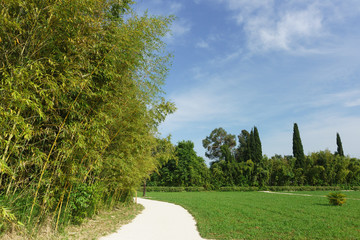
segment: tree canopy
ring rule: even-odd
[[[215,161],[220,159],[222,154],[221,150],[221,146],[226,145],[230,148],[230,150],[234,148],[236,145],[235,135],[229,134],[222,128],[221,127],[215,129],[211,132],[209,136],[206,137],[202,142],[203,146],[206,150],[205,156]]]
[[[179,155],[179,162],[172,160],[159,170],[159,174],[153,174],[150,184],[158,186],[178,186],[182,187],[195,186],[205,187],[207,189],[218,189],[222,187],[243,186],[249,186],[262,187],[266,190],[268,186],[301,186],[306,185],[317,186],[354,185],[356,186],[360,184],[360,160],[355,158],[345,157],[337,153],[333,154],[328,150],[316,152],[303,156],[302,163],[298,162],[299,156],[287,156],[275,155],[270,158],[262,154],[260,136],[257,128],[255,125],[249,133],[247,130],[243,129],[238,137],[239,143],[236,149],[232,148],[220,141],[216,142],[216,146],[220,146],[216,161],[212,161],[208,170],[209,178],[202,178],[204,181],[194,181],[195,177],[189,177],[189,173],[194,172],[187,169],[194,169],[194,160],[190,161],[185,159],[191,159],[189,155],[196,159],[196,153],[185,149],[192,149],[193,145],[187,142],[182,142],[176,147],[181,149],[183,154]],[[300,135],[296,124],[294,129],[295,134],[293,134],[298,140],[293,142],[298,143]],[[232,135],[221,129],[221,137]],[[207,171],[203,166],[201,171],[195,173],[200,176],[205,176],[200,173]],[[210,136],[216,135],[219,131],[219,129],[215,129]],[[300,149],[303,154],[302,145]],[[217,140],[216,136],[213,139]]]
[[[203,158],[198,156],[197,155],[194,149],[194,143],[190,141],[182,141],[177,144],[175,150],[175,154],[174,158],[170,160],[160,168],[158,172],[153,173],[151,177],[150,186],[181,186],[185,187],[198,186],[204,186],[208,185],[209,179],[209,174],[208,169]]]

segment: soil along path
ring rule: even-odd
[[[145,207],[142,213],[137,216],[131,223],[121,227],[116,233],[100,238],[100,240],[173,240],[200,240],[202,239],[199,234],[196,227],[196,223],[191,214],[183,208],[177,205],[169,203],[146,199],[138,198],[138,202]]]

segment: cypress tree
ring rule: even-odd
[[[253,161],[258,163],[261,162],[262,158],[262,148],[260,139],[257,127],[255,125],[254,127],[253,135],[254,137],[254,150],[253,148],[254,154],[253,152],[254,157]]]
[[[239,162],[245,162],[250,159],[251,159],[250,152],[249,148],[250,134],[247,130],[242,130],[240,135],[238,137],[239,142],[239,146],[237,150],[236,159]]]
[[[339,156],[344,156],[344,155],[341,139],[339,133],[337,133],[336,144],[337,142],[337,154],[341,155]]]
[[[255,143],[254,130],[252,129],[250,133],[248,144],[248,148],[250,160],[251,159],[254,163],[255,159],[255,153],[254,155],[255,149]]]
[[[260,139],[258,131],[256,127],[255,127],[251,130],[248,142],[248,147],[250,159],[255,163],[260,163],[262,159],[262,148]]]
[[[293,134],[293,155],[296,159],[295,166],[295,168],[302,168],[304,165],[305,157],[299,131],[297,123],[294,123]]]

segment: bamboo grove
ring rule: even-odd
[[[56,228],[70,222],[79,223],[86,217],[95,213],[104,206],[111,206],[132,196],[134,190],[159,164],[159,159],[166,161],[171,154],[172,147],[168,138],[160,140],[157,127],[175,109],[174,105],[163,98],[162,86],[169,67],[171,57],[165,50],[165,46],[161,39],[167,34],[172,17],[137,15],[132,9],[132,2],[128,0],[117,1],[107,0],[2,0],[0,6],[0,207],[3,213],[0,217],[0,232],[6,228],[6,221],[19,221],[33,228],[50,216]]]

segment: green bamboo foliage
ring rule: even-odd
[[[0,183],[1,197],[5,198],[9,205],[20,204],[23,211],[27,213],[28,218],[21,221],[35,224],[41,221],[41,216],[52,215],[57,227],[59,222],[74,221],[80,222],[82,218],[93,213],[104,204],[112,204],[117,201],[126,199],[140,182],[144,180],[159,164],[158,159],[163,152],[154,153],[159,143],[157,128],[167,115],[175,110],[174,105],[162,98],[162,88],[170,63],[170,55],[164,51],[165,46],[161,39],[168,31],[172,18],[168,17],[139,16],[132,12],[130,1],[82,0],[78,1],[32,0],[27,1],[14,0],[0,2]],[[92,201],[81,203],[77,202],[82,197],[89,197]],[[81,210],[80,205],[88,206]]]

